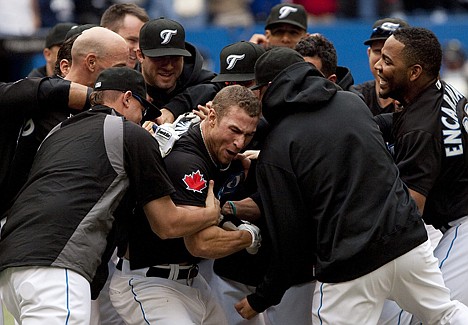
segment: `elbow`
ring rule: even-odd
[[[185,245],[190,254],[194,256],[194,257],[205,258],[207,259],[214,258],[210,253],[211,251],[207,244],[202,241],[198,241],[192,238],[185,237]]]
[[[154,225],[155,224],[151,225],[152,231],[160,238],[164,240],[169,239],[178,238],[183,236],[177,228],[178,227],[174,227],[167,225],[168,226]]]

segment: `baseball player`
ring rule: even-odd
[[[134,200],[143,208],[153,230],[163,237],[180,236],[179,225],[187,223],[191,233],[219,222],[219,204],[214,198],[213,191],[208,191],[206,208],[185,209],[174,205],[169,196],[174,190],[166,173],[157,143],[139,124],[146,109],[158,110],[146,100],[146,86],[142,75],[135,70],[122,67],[105,69],[98,77],[91,98],[92,103],[97,104],[92,109],[68,119],[55,127],[41,145],[36,157],[28,180],[6,216],[6,222],[1,230],[0,249],[0,292],[7,308],[18,322],[37,324],[89,324],[91,296],[90,286],[107,245],[107,239],[114,221],[113,213],[124,200],[124,194],[129,195],[127,203],[133,205]]]
[[[259,241],[258,228],[250,224],[242,223],[228,231],[218,227],[208,227],[198,232],[187,231],[182,239],[171,240],[153,234],[147,220],[137,211],[128,225],[129,232],[128,245],[124,243],[123,257],[118,264],[110,284],[110,297],[113,305],[127,324],[228,324],[224,313],[212,295],[208,284],[198,270],[199,257],[210,258],[221,257],[246,248],[253,254],[258,249]],[[164,160],[169,175],[176,189],[172,196],[176,205],[192,208],[203,206],[209,179],[214,179],[218,185],[215,191],[218,196],[238,185],[248,165],[248,159],[234,160],[237,155],[251,139],[256,129],[260,113],[259,101],[249,89],[239,85],[224,87],[214,98],[213,105],[204,121],[195,124],[175,142],[174,146]],[[181,231],[186,228],[181,224]]]
[[[267,274],[254,293],[236,304],[236,309],[245,318],[250,318],[266,308],[279,302],[285,291],[296,278],[307,272],[317,278],[312,308],[313,322],[319,324],[376,324],[384,302],[387,298],[397,301],[400,306],[418,315],[426,324],[438,324],[445,321],[455,324],[465,324],[468,317],[468,307],[457,301],[450,300],[450,294],[445,285],[420,215],[404,184],[399,177],[398,171],[367,108],[360,98],[351,92],[341,91],[296,52],[286,48],[275,48],[262,55],[255,64],[255,75],[263,112],[272,129],[260,154],[257,166],[258,184],[273,245],[272,256]]]
[[[297,43],[303,37],[308,36],[307,29],[307,14],[303,6],[299,4],[285,3],[280,3],[272,7],[266,21],[265,30],[264,34],[254,34],[249,41],[260,45],[267,49],[278,46],[285,47],[294,48]]]
[[[438,259],[445,283],[450,290],[451,297],[468,304],[468,264],[466,257],[468,234],[468,156],[466,148],[468,141],[468,120],[467,99],[452,86],[439,79],[439,74],[442,58],[442,48],[436,36],[427,29],[415,27],[396,30],[386,41],[382,50],[382,58],[374,65],[380,79],[380,96],[384,98],[390,97],[402,102],[403,110],[393,115],[393,128],[395,160],[399,169],[401,178],[409,188],[411,194],[417,203],[425,222],[442,231],[443,235],[433,253]]]

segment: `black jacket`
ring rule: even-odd
[[[262,102],[263,114],[272,127],[257,163],[257,178],[273,249],[268,272],[254,294],[248,296],[249,303],[257,311],[262,311],[272,305],[279,303],[286,289],[300,280],[309,281],[316,277],[318,281],[334,283],[352,280],[367,274],[409,251],[427,240],[427,234],[416,206],[399,176],[398,170],[386,148],[381,134],[368,109],[359,97],[350,92],[338,90],[335,84],[327,80],[310,64],[301,61],[285,69],[274,79],[264,95]]]
[[[350,90],[351,86],[353,86],[354,82],[354,79],[349,68],[342,66],[338,66],[336,70],[337,79],[336,83],[344,90]]]
[[[0,83],[0,158],[0,214],[6,209],[9,201],[6,197],[11,197],[8,194],[8,179],[17,146],[18,140],[21,134],[24,122],[26,117],[30,116],[34,108],[39,106],[38,89],[43,79],[35,78],[30,79],[23,79],[16,82],[8,83]]]

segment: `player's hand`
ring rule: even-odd
[[[210,215],[209,216],[213,218],[213,225],[217,225],[219,222],[221,209],[220,208],[220,204],[219,200],[215,197],[213,190],[214,186],[214,181],[210,179],[209,184],[207,196],[205,201],[206,213]]]
[[[145,129],[151,134],[154,135],[154,131],[153,126],[155,123],[151,121],[145,121],[142,126]]]
[[[159,125],[166,123],[173,123],[175,119],[174,114],[173,116],[172,112],[165,108],[162,108],[161,110],[160,108],[161,114],[162,115],[157,118],[156,119],[156,123]]]
[[[220,217],[220,222],[219,220],[218,226],[224,229],[224,230],[233,231],[238,230],[238,226],[242,225],[242,220],[236,217],[232,214],[222,214]]]
[[[200,120],[204,120],[208,114],[210,109],[212,105],[212,102],[210,101],[206,103],[205,106],[201,105],[199,105],[197,106],[197,110],[192,110],[193,113],[197,115],[200,119]]]
[[[258,159],[259,153],[260,155],[260,150],[247,150],[242,153],[246,156],[244,157],[251,159],[249,160],[254,160]]]
[[[252,308],[248,302],[247,298],[245,298],[241,300],[241,301],[236,304],[235,303],[235,308],[240,315],[245,319],[250,319],[256,316],[258,313],[254,310]]]
[[[251,165],[251,161],[247,156],[245,153],[238,153],[234,158],[234,160],[238,160],[241,162],[244,172],[244,179],[247,178],[248,172]]]
[[[251,245],[245,249],[250,254],[257,254],[259,249],[261,245],[262,237],[261,239],[260,229],[256,226],[244,220],[243,219],[243,223],[236,228],[239,230],[243,230],[247,231],[251,234],[252,240]]]
[[[268,42],[267,37],[263,34],[255,34],[250,38],[249,42],[257,44],[262,46],[265,48],[267,48],[269,43]]]

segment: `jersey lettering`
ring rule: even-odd
[[[468,102],[466,105],[465,103],[464,110],[464,116],[462,122],[466,132],[468,133]]]
[[[442,117],[441,115],[442,129],[443,141],[446,157],[462,155],[464,151],[463,148],[461,127],[458,118],[456,108],[457,104],[464,96],[448,84],[446,84],[444,91],[443,102],[441,107]]]

